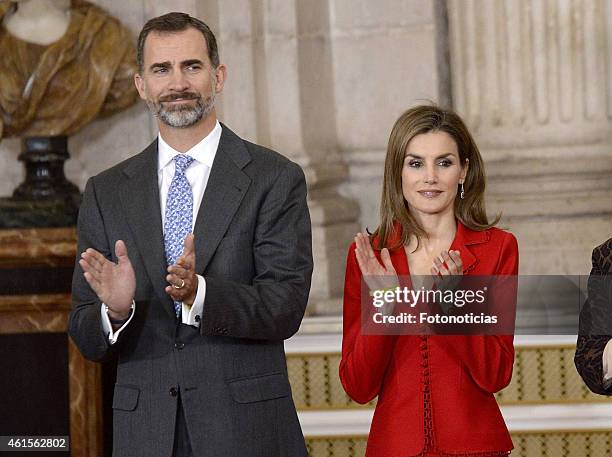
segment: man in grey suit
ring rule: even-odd
[[[136,87],[158,120],[159,136],[143,152],[88,180],[78,220],[78,259],[73,278],[73,306],[68,331],[81,352],[90,360],[101,360],[111,352],[118,354],[117,381],[113,396],[114,456],[299,457],[307,455],[288,380],[283,341],[298,330],[307,303],[312,271],[311,236],[304,175],[300,167],[279,154],[243,140],[217,121],[214,105],[215,97],[223,88],[227,69],[219,60],[215,37],[204,23],[183,13],[172,13],[147,21],[139,37]]]

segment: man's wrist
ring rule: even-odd
[[[109,317],[109,319],[113,325],[123,325],[130,317],[132,312],[133,306],[130,306],[127,311],[122,313],[115,311],[105,304],[105,310]]]
[[[185,298],[182,303],[188,306],[192,306],[195,301],[197,294],[199,282],[197,278],[197,275],[194,275],[195,281],[195,288],[194,290],[190,296]]]

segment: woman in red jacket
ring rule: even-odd
[[[475,143],[463,122],[455,113],[432,106],[419,106],[406,112],[397,120],[390,135],[385,164],[380,226],[371,237],[360,232],[349,249],[344,294],[344,326],[340,378],[348,395],[361,404],[378,397],[367,445],[366,457],[452,456],[508,456],[513,444],[493,394],[508,385],[511,378],[514,355],[512,335],[364,335],[361,331],[361,280],[365,280],[369,290],[387,288],[389,284],[375,283],[381,280],[399,284],[397,276],[410,275],[415,280],[428,276],[448,279],[453,275],[518,275],[518,245],[512,234],[493,227],[497,220],[489,222],[484,207],[485,178],[482,159]]]

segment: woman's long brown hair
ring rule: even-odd
[[[457,145],[461,164],[469,163],[467,174],[464,183],[465,195],[464,199],[456,198],[454,204],[455,217],[468,228],[477,231],[482,231],[496,225],[500,218],[499,214],[492,222],[488,220],[484,205],[485,177],[483,160],[473,138],[461,118],[455,112],[432,105],[421,105],[404,112],[395,123],[390,135],[386,154],[381,205],[381,223],[371,238],[375,249],[394,249],[407,244],[412,236],[416,236],[418,241],[427,238],[427,234],[410,211],[402,191],[402,170],[407,149],[409,143],[416,135],[432,132],[446,132],[453,138]],[[396,231],[395,223],[401,226],[401,237],[394,236]]]

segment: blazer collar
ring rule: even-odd
[[[221,124],[217,121],[212,131],[204,138],[184,153],[209,168],[211,168],[217,151],[221,136],[222,130]],[[181,153],[168,144],[159,132],[158,137],[158,161],[157,168],[158,172],[167,166],[173,160],[175,156]]]
[[[459,250],[463,264],[463,272],[465,273],[473,269],[478,262],[478,259],[472,251],[472,246],[488,242],[491,237],[491,230],[477,231],[471,230],[459,221],[457,221],[457,230],[453,242],[451,243],[450,250]],[[398,274],[403,275],[409,275],[408,263],[404,248],[400,247],[390,253],[392,259],[397,267]],[[401,237],[401,227],[397,222],[395,225],[397,229],[396,235]]]
[[[251,178],[243,170],[252,159],[244,141],[222,124],[222,133],[209,178],[194,227],[196,258],[196,267],[199,273],[203,273],[210,262],[220,241],[227,230],[232,219],[251,184]]]
[[[155,182],[157,185],[157,172],[158,150],[158,141],[156,137],[144,150],[133,158],[126,161],[126,165],[122,172],[131,178],[145,173],[150,178],[152,174],[155,178]]]
[[[238,169],[242,169],[253,159],[245,146],[243,140],[239,137],[224,124],[220,123],[222,130],[217,152],[223,151]],[[138,174],[142,174],[144,170],[149,170],[152,166],[155,173],[155,181],[157,184],[158,156],[158,140],[156,137],[143,151],[132,159],[128,161],[123,171],[128,177],[132,177]]]
[[[245,145],[244,141],[224,124],[220,122],[222,130],[219,146],[219,151],[223,151],[234,163],[237,168],[242,169],[252,160],[251,156]]]
[[[491,236],[490,230],[478,231],[471,230],[459,221],[458,220],[456,234],[450,249],[453,250],[459,250],[463,264],[463,272],[465,273],[474,268],[478,261],[478,258],[474,255],[469,246],[485,243],[489,241]]]

